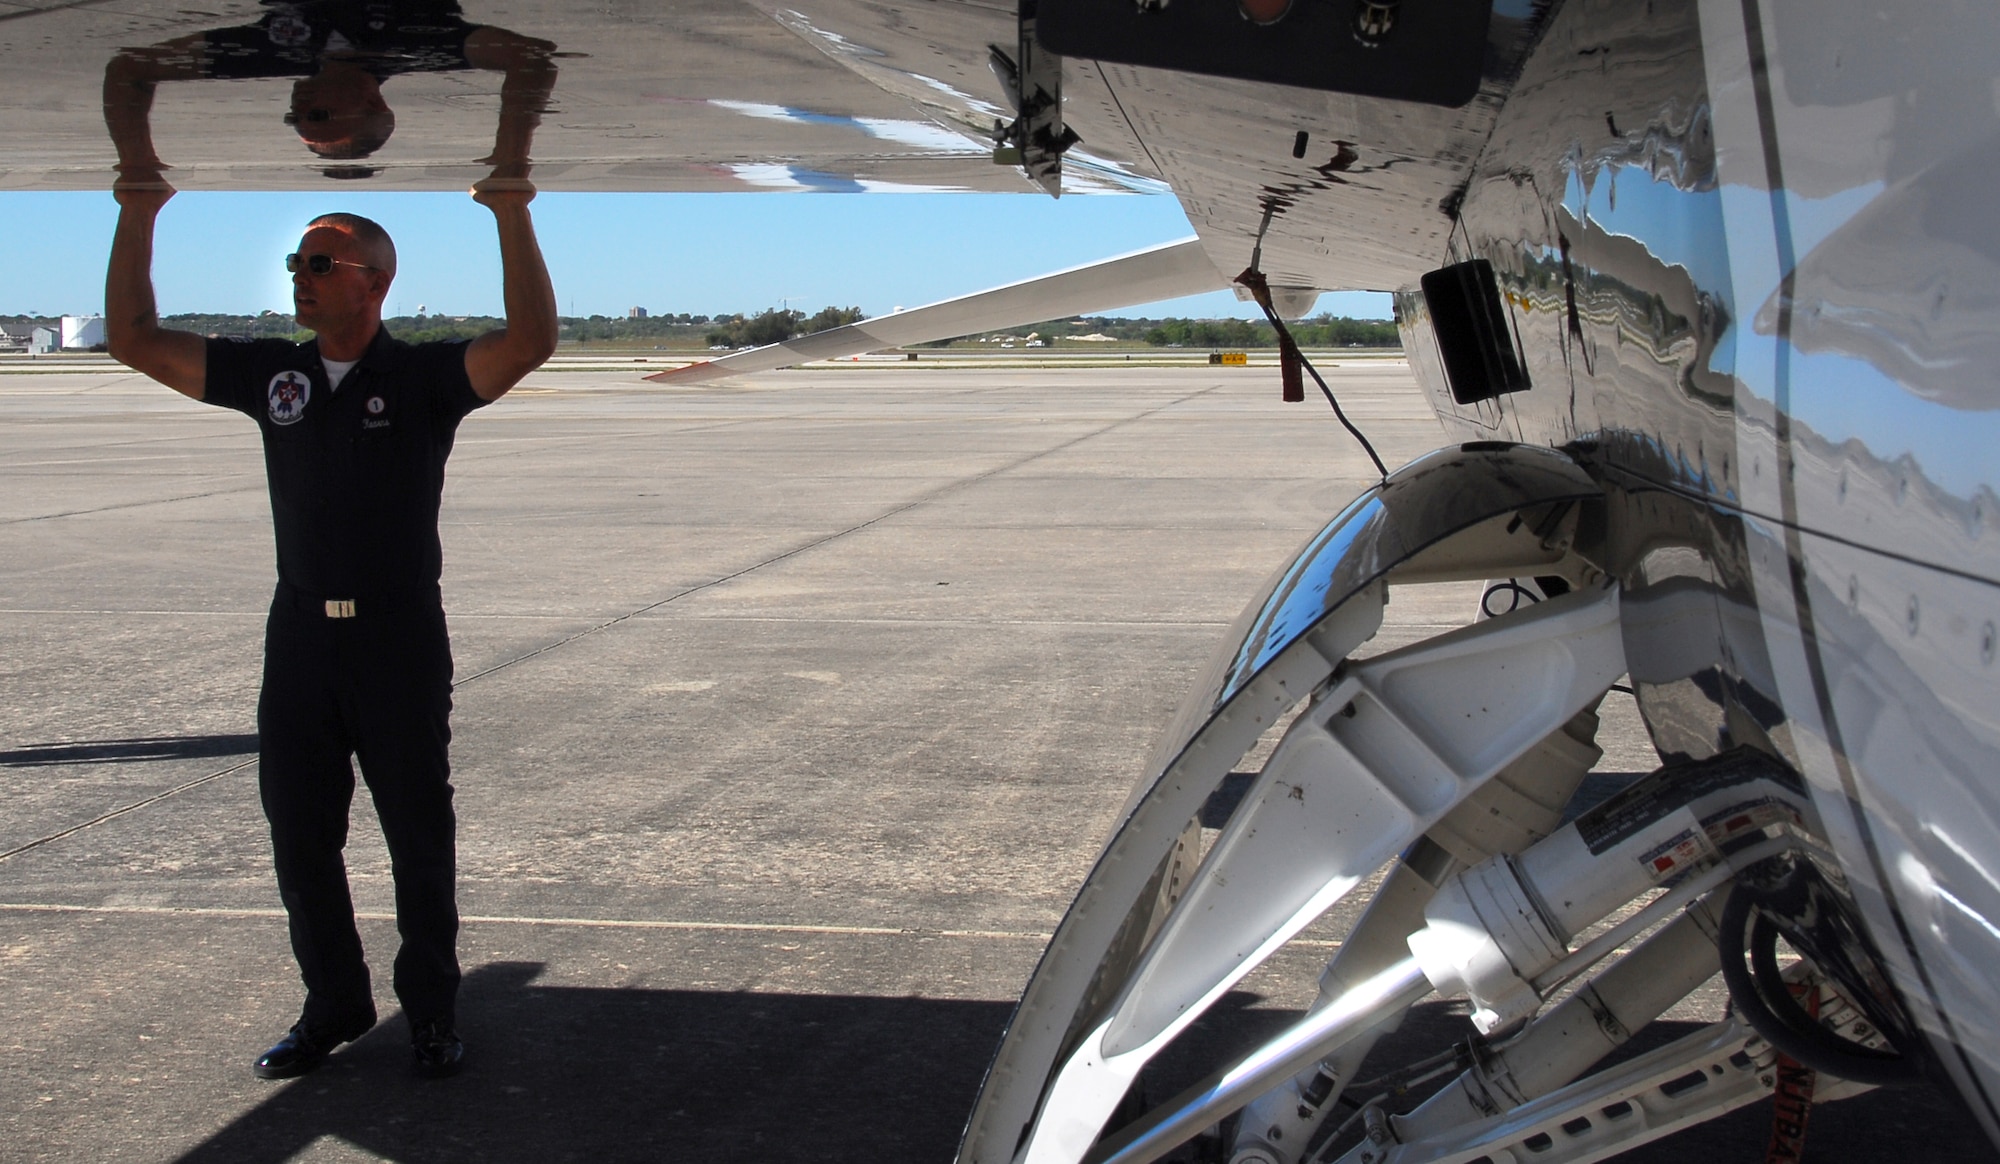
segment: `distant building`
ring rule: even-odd
[[[0,351],[44,354],[57,351],[61,344],[61,331],[59,326],[30,323],[0,324]]]
[[[63,350],[86,350],[107,344],[103,317],[98,315],[84,316],[66,316],[61,320],[60,343]]]
[[[633,319],[644,319],[648,317],[647,309],[643,307],[635,306],[628,309],[628,318]]]

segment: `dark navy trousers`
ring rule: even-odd
[[[269,615],[259,710],[260,795],[271,830],[279,891],[289,919],[292,946],[307,990],[304,1018],[312,1023],[339,1021],[372,1007],[369,975],[354,918],[343,854],[355,782],[351,759],[358,759],[391,855],[400,946],[394,965],[394,989],[412,1023],[452,1018],[460,971],[456,956],[455,828],[448,758],[452,666],[443,610],[436,588],[382,598],[353,597],[353,617],[329,618],[325,596],[307,595],[281,582]]]

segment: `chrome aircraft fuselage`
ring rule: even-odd
[[[1821,1072],[1874,1055],[1949,1087],[2000,1141],[2000,623],[2000,226],[2000,6],[1963,0],[1900,7],[1858,0],[1568,0],[1436,5],[1441,23],[1399,48],[1395,22],[1423,5],[1323,0],[1227,11],[1213,44],[1170,31],[1142,45],[1122,22],[1197,6],[1040,0],[1041,41],[1016,4],[955,0],[715,0],[590,6],[462,1],[462,20],[554,45],[558,80],[532,140],[536,184],[567,190],[1172,190],[1199,236],[1137,298],[1119,298],[1120,266],[1073,298],[944,312],[943,335],[1224,286],[1253,267],[1296,316],[1326,289],[1391,290],[1416,382],[1458,445],[1393,471],[1278,571],[1162,743],[1024,998],[967,1128],[963,1161],[1154,1159],[1280,1086],[1339,1089],[1378,1026],[1427,990],[1469,992],[1488,1036],[1522,1056],[1560,1011],[1559,985],[1599,968],[1610,999],[1624,959],[1655,949],[1663,977],[1712,974],[1733,880],[1804,954],[1827,1001],[1853,1012]],[[393,135],[362,157],[315,154],[283,119],[311,62],[244,75],[205,66],[200,35],[351,9],[391,21],[411,4],[25,2],[0,6],[0,189],[104,188],[116,155],[103,115],[108,67],[158,48],[151,139],[180,187],[461,189],[488,172],[507,72],[496,65],[408,65],[379,80],[400,118]],[[1127,1098],[1140,1068],[1272,951],[1383,867],[1393,867],[1308,1031],[1258,1050],[1180,1098],[1137,1112]],[[1617,1109],[1651,1111],[1647,1078],[1590,1072],[1591,1058],[1503,1096],[1475,1063],[1460,1084],[1484,1106],[1356,1123],[1351,1160],[1503,1159],[1540,1134],[1539,1159],[1592,1160],[1622,1147]],[[1582,772],[1595,700],[1627,676],[1666,769],[1652,798],[1566,826],[1559,810]],[[1462,578],[1531,579],[1540,603],[1433,644],[1363,660],[1388,588]],[[1739,1057],[1741,1097],[1659,1115],[1664,1130],[1768,1093],[1774,1050],[1728,1019],[1661,1070]],[[1682,892],[1659,922],[1657,941],[1585,960],[1585,929],[1656,892]],[[1286,733],[1265,773],[1219,832],[1190,824],[1243,751],[1271,729]],[[1595,916],[1568,916],[1547,890],[1623,877],[1642,835],[1657,871]],[[1245,1162],[1301,1158],[1242,1124],[1224,1128],[1222,1150]],[[1331,34],[1361,81],[1300,65],[1299,44]],[[1315,815],[1322,790],[1370,821],[1366,838]],[[1363,68],[1374,51],[1408,51],[1417,72]],[[1444,721],[1483,702],[1509,709],[1467,727]],[[1043,40],[1090,46],[1107,59],[1050,53]],[[1543,809],[1494,808],[1503,784]],[[1452,76],[1412,83],[1433,50]],[[1326,1118],[1284,1093],[1311,1136]],[[1811,900],[1788,914],[1772,881]],[[1610,1130],[1547,1137],[1580,1118]],[[1703,801],[1698,784],[1756,792]]]

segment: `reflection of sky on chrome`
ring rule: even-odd
[[[1663,264],[1684,268],[1696,287],[1717,297],[1729,313],[1730,323],[1716,342],[1709,366],[1714,372],[1744,376],[1751,391],[1770,400],[1774,336],[1757,334],[1747,319],[1776,292],[1780,274],[1767,238],[1747,254],[1731,253],[1727,224],[1769,222],[1771,204],[1768,192],[1740,185],[1688,191],[1655,177],[1643,164],[1620,164],[1601,167],[1586,185],[1574,169],[1569,174],[1562,204],[1608,233],[1636,240]],[[1836,352],[1809,353],[1794,349],[1791,355],[1792,412],[1807,429],[1834,445],[1853,439],[1886,462],[1908,455],[1932,483],[1963,498],[1982,486],[1996,487],[1992,450],[2000,447],[2000,411],[1972,412],[1937,403],[1911,393],[1868,361]],[[1885,191],[1882,182],[1870,182],[1820,199],[1786,196],[1795,255],[1801,261]]]
[[[1779,277],[1774,257],[1731,254],[1726,226],[1730,217],[1770,215],[1769,194],[1737,185],[1702,190],[1685,190],[1654,176],[1644,164],[1607,165],[1595,173],[1587,189],[1576,171],[1569,174],[1562,204],[1610,234],[1634,239],[1663,264],[1684,268],[1697,289],[1716,296],[1730,314],[1730,325],[1718,339],[1711,369],[1726,374],[1733,370],[1732,357],[1744,319],[1775,292]],[[1880,182],[1817,199],[1788,198],[1795,252],[1802,258],[1864,208],[1883,190]]]
[[[709,104],[755,118],[804,124],[851,128],[877,139],[931,152],[958,154],[985,152],[982,146],[961,135],[930,122],[911,119],[864,118],[819,113],[798,108],[765,103],[712,99]]]
[[[1746,254],[1728,252],[1736,275],[1735,298],[1751,314],[1776,291],[1780,276],[1768,233],[1772,210],[1769,192],[1741,185],[1725,185],[1720,188],[1724,223],[1733,223],[1762,224],[1761,243]],[[1795,261],[1802,259],[1867,206],[1885,189],[1877,180],[1817,200],[1787,193],[1786,200]],[[1626,196],[1622,186],[1618,196]]]
[[[872,179],[860,179],[818,171],[803,166],[776,164],[733,164],[727,167],[737,179],[754,188],[779,191],[835,193],[964,193],[963,187],[905,183]]]
[[[1852,439],[1886,462],[1908,455],[1928,480],[1951,494],[1968,498],[1979,486],[1996,487],[1992,449],[2000,446],[2000,411],[1971,411],[1940,404],[1910,392],[1867,360],[1836,352],[1806,352],[1793,347],[1790,356],[1792,413],[1803,426],[1835,446]],[[1716,371],[1736,373],[1744,387],[1766,400],[1773,399],[1772,372],[1776,338],[1747,326],[1747,319],[1776,293],[1780,274],[1768,234],[1761,234],[1762,245],[1726,254],[1735,274],[1731,327],[1715,359]],[[1796,261],[1801,261],[1885,191],[1878,180],[1819,199],[1785,195]],[[1724,222],[1768,224],[1772,215],[1769,192],[1735,184],[1719,189]],[[1629,198],[1626,184],[1617,192],[1621,205]],[[1753,228],[1738,235],[1760,238]]]
[[[1170,195],[1173,189],[1167,183],[1130,172],[1121,165],[1074,147],[1064,155],[1063,191],[1067,194],[1128,193]]]
[[[1001,109],[992,103],[961,91],[942,79],[897,68],[889,64],[885,53],[815,25],[804,15],[794,10],[782,9],[773,14],[778,22],[887,92],[900,93],[907,98],[927,97],[932,99],[921,103],[938,105],[951,117],[965,120],[982,130],[993,121],[1004,119]]]
[[[1996,487],[1994,448],[2000,448],[2000,411],[1957,408],[1916,395],[1864,358],[1831,351],[1809,353],[1794,348],[1791,356],[1793,413],[1802,423],[1835,444],[1854,438],[1885,461],[1907,454],[1917,463],[1925,477],[1954,495],[1968,498],[1978,486]],[[1887,189],[1876,180],[1819,200],[1787,195],[1796,259],[1801,262]],[[1776,275],[1755,300],[1746,300],[1745,313],[1753,313],[1776,293]],[[1768,213],[1768,195],[1756,193]]]
[[[936,154],[985,156],[992,147],[992,142],[974,138],[931,122],[911,119],[858,118],[766,103],[711,99],[712,106],[760,119],[857,130],[873,138]],[[959,193],[964,187],[848,178],[794,166],[770,164],[742,164],[729,167],[739,178],[758,189],[855,193]],[[1168,184],[1131,173],[1119,164],[1075,148],[1065,155],[1063,191],[1076,194],[1172,193]]]
[[[1981,484],[1996,488],[1994,450],[2000,447],[2000,410],[1971,411],[1954,408],[1914,395],[1865,360],[1837,353],[1808,353],[1794,349],[1792,357],[1793,414],[1804,426],[1835,445],[1854,438],[1884,461],[1908,453],[1927,479],[1955,495],[1967,498]]]
[[[1716,190],[1684,190],[1665,180],[1656,180],[1643,164],[1622,164],[1603,167],[1595,176],[1587,193],[1575,171],[1570,174],[1564,200],[1566,207],[1582,207],[1591,221],[1608,233],[1638,240],[1662,263],[1686,268],[1696,287],[1728,299],[1730,271],[1720,196]]]
[[[1263,602],[1262,608],[1230,665],[1215,705],[1219,708],[1245,686],[1276,657],[1319,623],[1348,593],[1330,594],[1336,575],[1349,584],[1356,579],[1340,573],[1360,536],[1373,530],[1386,511],[1379,492],[1372,490],[1348,505],[1290,562]]]

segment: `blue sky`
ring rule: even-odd
[[[829,305],[858,305],[870,316],[982,289],[1191,235],[1179,204],[1170,196],[1117,195],[1071,196],[951,194],[544,194],[533,207],[563,313],[621,315],[634,305],[658,312],[751,312],[784,303],[810,311]],[[500,314],[498,256],[489,214],[460,193],[186,193],[179,194],[161,214],[154,272],[161,313],[288,310],[289,282],[280,265],[310,217],[333,209],[349,210],[380,220],[398,241],[400,273],[387,305],[389,313]],[[101,311],[104,266],[117,209],[107,192],[13,192],[0,194],[0,219],[10,223],[10,245],[0,249],[0,314],[75,314]],[[1163,304],[1139,305],[1116,314],[1255,317],[1256,309],[1225,291]],[[1323,297],[1317,310],[1366,318],[1389,318],[1387,294],[1345,293]]]

